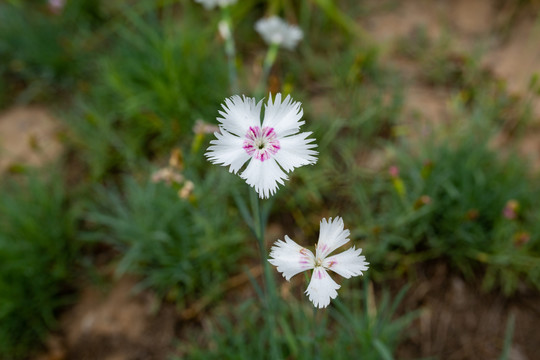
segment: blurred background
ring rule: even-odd
[[[298,275],[289,284],[276,273],[276,283],[282,299],[278,324],[280,357],[284,359],[536,359],[540,350],[540,117],[540,2],[535,0],[339,0],[242,0],[226,9],[233,25],[240,93],[252,97],[261,78],[267,46],[254,30],[256,20],[275,14],[301,27],[305,36],[295,50],[281,49],[264,85],[265,93],[286,93],[302,103],[306,131],[313,131],[319,150],[318,164],[298,169],[274,198],[267,234],[267,246],[287,234],[305,247],[315,245],[321,217],[342,216],[355,246],[362,247],[371,268],[363,277],[343,281],[338,297],[329,308],[315,313],[304,292],[307,280]],[[0,4],[0,359],[123,359],[264,359],[270,355],[256,294],[262,276],[256,243],[240,216],[234,197],[247,194],[247,187],[238,177],[204,159],[222,101],[231,94],[224,43],[217,29],[225,9],[208,10],[193,0],[3,0]]]

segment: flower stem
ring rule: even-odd
[[[317,308],[313,306],[313,314],[312,318],[314,326],[313,327],[313,344],[314,346],[313,351],[314,351],[313,355],[313,359],[315,360],[319,360],[321,359],[320,352],[320,348],[319,344],[320,338],[320,330],[318,329],[321,329]]]
[[[272,359],[279,359],[276,338],[276,315],[277,295],[275,289],[275,285],[267,258],[266,247],[264,238],[266,225],[266,217],[263,213],[261,207],[261,201],[255,191],[250,191],[251,200],[253,212],[254,230],[257,239],[263,270],[263,286],[265,299],[264,300],[265,312],[264,310],[265,324],[268,326],[270,347],[271,352],[270,355]]]
[[[279,45],[273,42],[269,47],[267,52],[263,63],[262,74],[259,84],[255,93],[257,98],[264,95],[265,89],[270,71],[277,57],[278,52],[279,48]]]
[[[237,94],[239,90],[238,82],[238,78],[236,68],[236,55],[235,44],[233,36],[232,19],[230,14],[229,5],[222,8],[221,16],[221,20],[219,23],[219,29],[220,35],[224,38],[225,42],[225,51],[227,56],[230,88],[232,94]]]

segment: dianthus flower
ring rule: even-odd
[[[257,103],[254,98],[235,96],[225,100],[223,111],[219,111],[220,115],[217,119],[220,124],[220,132],[214,133],[217,139],[211,141],[211,145],[205,155],[212,163],[229,167],[230,172],[237,173],[247,161],[247,165],[240,175],[248,184],[254,188],[261,198],[267,198],[275,193],[279,184],[283,185],[288,178],[287,174],[296,168],[304,165],[313,164],[317,162],[314,139],[307,139],[311,132],[299,133],[300,126],[306,123],[301,120],[303,113],[300,102],[294,102],[289,95],[281,102],[281,94],[277,94],[273,102],[271,94],[265,106],[264,117],[261,124],[261,114],[262,100]]]
[[[298,26],[289,24],[282,19],[276,16],[261,19],[256,22],[255,27],[256,31],[261,35],[264,40],[268,45],[275,44],[286,48],[290,50],[294,49],[303,37],[303,32]]]
[[[341,287],[328,275],[327,270],[331,270],[345,278],[362,275],[362,271],[367,271],[369,263],[365,262],[365,256],[360,256],[362,249],[351,248],[337,255],[327,256],[332,252],[349,241],[350,230],[345,230],[342,218],[338,217],[333,220],[321,219],[319,240],[316,246],[316,256],[309,250],[299,245],[285,235],[285,241],[280,240],[276,241],[270,252],[271,259],[268,260],[284,277],[288,281],[296,274],[308,270],[313,269],[311,280],[305,292],[316,308],[324,308],[328,306],[331,299],[337,298],[337,290]]]

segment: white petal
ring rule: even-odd
[[[292,25],[288,25],[287,30],[287,34],[284,38],[282,45],[285,48],[289,50],[293,50],[297,45],[300,40],[302,40],[303,36],[303,32],[299,27]]]
[[[315,259],[313,253],[309,250],[302,247],[292,240],[286,235],[285,237],[285,241],[277,240],[272,248],[269,256],[273,259],[268,260],[271,264],[277,267],[277,271],[281,273],[288,282],[291,277],[305,270],[313,269],[315,264]]]
[[[299,134],[279,139],[280,150],[274,155],[274,158],[285,171],[289,172],[300,166],[311,164],[316,164],[318,151],[310,150],[318,146],[315,144],[310,144],[316,139],[306,139],[312,132],[305,132]]]
[[[322,219],[320,225],[319,241],[318,241],[316,249],[316,257],[323,260],[326,256],[339,247],[347,243],[349,240],[350,231],[344,229],[344,224],[341,217],[336,217],[333,221],[331,217],[328,221],[326,219]]]
[[[243,139],[227,132],[222,129],[222,133],[214,133],[217,139],[210,142],[211,145],[208,149],[205,155],[212,163],[226,166],[230,165],[229,170],[231,172],[236,173],[250,157],[243,148]]]
[[[276,16],[272,16],[272,17],[261,19],[256,22],[255,27],[256,31],[261,35],[267,44],[278,44],[290,50],[292,50],[303,37],[302,31],[298,26],[289,24],[282,19]]]
[[[305,122],[301,120],[303,113],[300,102],[293,102],[293,101],[289,94],[281,103],[281,95],[279,92],[276,96],[274,101],[272,103],[272,96],[270,93],[267,105],[265,107],[265,113],[263,123],[263,127],[273,127],[279,137],[284,137],[298,132],[301,125],[303,125]]]
[[[240,175],[241,178],[245,179],[247,184],[255,188],[260,198],[267,198],[275,193],[278,187],[278,183],[283,185],[285,180],[289,179],[273,158],[263,161],[253,158],[249,163],[245,170]]]
[[[327,269],[331,270],[335,272],[343,277],[348,279],[352,276],[362,275],[362,271],[367,271],[369,263],[365,262],[365,256],[360,256],[362,249],[355,249],[355,247],[352,247],[341,253],[329,257],[324,260],[322,265]]]
[[[312,301],[315,307],[319,308],[323,308],[328,306],[330,302],[330,299],[333,299],[337,297],[337,291],[340,287],[329,275],[322,267],[316,267],[313,272],[311,280],[306,292],[308,296],[310,301]]]
[[[230,98],[226,99],[224,104],[222,104],[223,110],[218,113],[223,117],[218,117],[217,119],[225,130],[231,133],[243,138],[246,134],[250,126],[260,126],[260,115],[262,103],[262,100],[256,103],[255,99],[243,96],[242,99],[239,95],[235,95]]]

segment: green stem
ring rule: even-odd
[[[313,307],[313,325],[314,323],[313,330],[313,343],[314,347],[313,360],[317,360],[321,359],[320,352],[319,340],[320,338],[320,330],[321,328],[317,309],[314,305]]]
[[[230,85],[230,89],[232,94],[237,94],[239,90],[238,82],[238,78],[236,68],[236,55],[235,44],[233,36],[233,31],[232,20],[229,9],[229,5],[222,8],[220,26],[220,35],[224,38],[225,42],[225,50],[228,62],[228,68]]]
[[[263,63],[262,74],[259,84],[255,93],[257,98],[262,97],[264,94],[267,83],[268,77],[271,69],[276,60],[279,48],[279,44],[273,43],[269,47],[267,52]]]
[[[264,238],[266,225],[265,221],[265,217],[261,210],[261,201],[255,191],[250,191],[251,200],[253,212],[254,228],[260,254],[263,270],[263,286],[265,299],[264,300],[265,309],[264,310],[265,322],[269,327],[271,359],[279,359],[276,338],[276,314],[277,296],[270,266],[267,258],[266,247]]]

